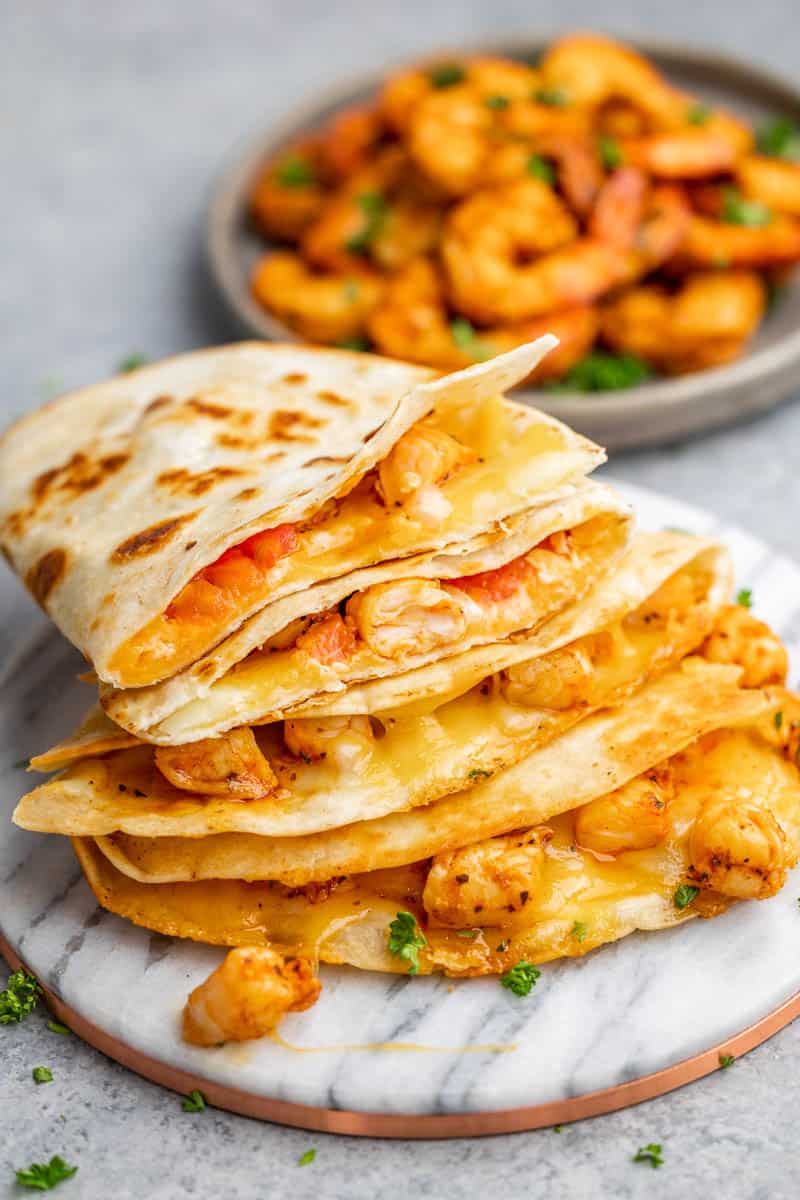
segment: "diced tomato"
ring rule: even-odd
[[[239,549],[245,554],[256,562],[261,569],[269,569],[282,558],[296,550],[298,543],[298,536],[294,525],[285,524],[277,527],[259,532],[240,544]]]
[[[262,573],[252,560],[239,551],[232,554],[225,553],[213,566],[205,568],[203,574],[206,580],[216,587],[237,595],[252,592],[259,588],[262,583]]]
[[[486,599],[495,602],[510,598],[532,575],[535,571],[524,555],[494,570],[463,577],[450,581],[453,585],[474,595],[476,599]]]
[[[172,619],[191,622],[218,619],[224,615],[228,606],[227,598],[220,589],[204,579],[198,578],[189,582],[167,608],[167,616]]]
[[[305,651],[311,657],[324,664],[335,662],[346,662],[356,649],[356,640],[354,632],[345,622],[339,613],[332,613],[321,620],[311,625],[309,629],[297,638],[296,647]]]

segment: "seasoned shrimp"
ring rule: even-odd
[[[351,622],[345,621],[337,611],[326,614],[314,622],[296,638],[295,647],[304,651],[312,658],[326,666],[336,663],[345,664],[356,650],[356,641]]]
[[[331,120],[325,132],[323,144],[324,159],[330,174],[336,179],[344,179],[367,164],[369,158],[383,131],[382,122],[377,111],[365,108],[353,108],[338,113]]]
[[[323,160],[322,139],[315,137],[299,142],[267,165],[259,175],[251,192],[249,204],[251,218],[261,232],[268,236],[291,242],[296,241],[307,226],[319,216],[325,202],[327,191]]]
[[[581,807],[577,813],[575,828],[577,842],[583,847],[597,853],[614,854],[656,846],[667,836],[670,827],[669,804],[675,791],[669,767],[655,767],[644,775],[635,778],[616,790]]]
[[[460,195],[472,189],[479,182],[482,170],[493,146],[491,131],[497,124],[497,117],[470,85],[461,85],[439,92],[433,92],[418,104],[411,117],[407,147],[415,164],[447,194]]]
[[[434,855],[423,893],[423,906],[434,922],[448,927],[501,926],[513,924],[539,886],[545,861],[545,847],[553,833],[541,825],[523,832],[491,838],[459,850]]]
[[[182,1036],[185,1041],[195,1045],[211,1046],[230,1041],[241,1041],[263,1037],[275,1028],[287,1013],[303,1011],[311,1007],[319,997],[321,986],[308,959],[299,957],[285,957],[276,950],[268,947],[241,947],[229,951],[221,965],[201,984],[190,993],[183,1012]]]
[[[282,318],[303,337],[325,344],[332,344],[356,337],[363,333],[367,317],[379,302],[383,287],[381,278],[363,268],[353,272],[322,274],[314,272],[295,254],[282,252],[266,256],[257,266],[252,281],[253,294],[262,304]]]
[[[741,191],[749,198],[759,201],[775,212],[784,213],[793,216],[800,216],[800,163],[754,155],[743,159],[737,165],[735,173]]]
[[[737,899],[763,899],[775,894],[783,886],[788,868],[793,864],[791,851],[785,834],[775,815],[765,801],[734,794],[713,794],[702,802],[690,834],[690,877],[696,884]]]
[[[426,653],[435,648],[455,644],[465,631],[467,622],[462,597],[445,589],[437,581],[413,578],[376,584],[352,596],[347,603],[347,614],[353,621],[361,638],[376,654],[388,659],[401,660],[411,655]]]
[[[750,268],[778,266],[795,262],[800,258],[800,220],[776,213],[766,224],[755,226],[731,223],[693,214],[689,221],[685,237],[680,246],[678,267],[737,267]]]
[[[573,644],[540,658],[535,658],[508,668],[502,673],[500,686],[504,697],[512,704],[532,708],[543,708],[561,711],[595,703],[598,698],[596,672],[599,664],[610,657],[613,651],[613,642],[610,635],[603,633],[585,637]]]
[[[742,605],[728,605],[721,610],[713,630],[700,652],[708,661],[742,666],[743,670],[741,682],[744,687],[761,687],[773,684],[785,684],[788,668],[788,658],[786,650],[778,637],[767,624],[754,616]]]
[[[284,720],[284,739],[289,752],[307,762],[328,760],[344,770],[357,768],[368,757],[374,742],[374,733],[369,718],[365,716],[325,717],[321,718],[298,718]]]
[[[637,167],[658,178],[669,179],[691,179],[712,177],[731,170],[736,162],[737,148],[721,133],[702,127],[627,139],[620,141],[620,147],[625,163]]]
[[[205,739],[179,746],[156,746],[155,761],[160,772],[177,788],[187,791],[244,800],[262,798],[277,787],[277,779],[268,762],[259,748],[251,729],[245,727],[232,730],[218,737]]]
[[[410,428],[395,444],[389,453],[378,465],[378,491],[386,507],[406,507],[421,488],[434,486],[443,482],[461,468],[476,460],[476,453],[427,419],[423,419]]]

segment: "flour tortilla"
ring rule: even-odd
[[[80,648],[101,678],[123,687],[127,680],[114,676],[110,664],[117,649],[158,615],[197,571],[253,532],[309,517],[331,497],[341,495],[384,456],[408,428],[440,402],[468,403],[503,390],[526,375],[555,341],[546,339],[439,380],[423,369],[371,356],[296,346],[249,343],[183,355],[63,397],[15,424],[0,441],[0,524],[2,545],[10,563],[62,631]],[[563,431],[566,476],[590,469],[602,457],[598,449],[550,420],[535,414],[532,418]]]
[[[356,572],[285,598],[263,609],[216,649],[180,674],[153,687],[101,693],[103,706],[115,722],[146,740],[162,744],[181,744],[216,734],[239,725],[280,719],[285,712],[333,693],[343,693],[366,678],[385,679],[424,663],[452,656],[453,648],[443,647],[400,661],[373,655],[368,663],[358,662],[352,679],[300,652],[246,656],[298,617],[329,610],[351,594],[383,581],[414,577],[446,580],[497,568],[526,552],[552,533],[592,521],[603,522],[604,542],[594,573],[586,571],[571,600],[578,601],[600,572],[611,572],[626,545],[630,530],[630,510],[608,486],[587,482],[567,489],[565,494],[505,521],[502,536],[478,538],[462,546],[450,546],[444,552],[384,564]],[[543,585],[541,610],[535,628],[565,604],[549,601]],[[500,645],[488,627],[478,640]]]

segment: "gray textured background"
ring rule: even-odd
[[[592,25],[623,34],[660,35],[743,53],[792,75],[800,64],[796,9],[792,1],[653,0],[525,4],[511,1],[365,3],[357,0],[246,3],[242,0],[105,0],[0,0],[0,326],[3,334],[1,407],[7,418],[23,412],[57,390],[103,377],[129,351],[160,355],[229,338],[233,332],[208,285],[201,247],[204,208],[212,178],[239,143],[310,92],[348,72],[483,34]],[[87,1198],[278,1197],[360,1198],[502,1196],[563,1198],[721,1196],[728,1200],[780,1200],[797,1196],[796,1065],[800,1055],[800,1024],[785,1031],[724,1073],[638,1108],[553,1131],[469,1142],[385,1143],[336,1138],[267,1126],[218,1112],[185,1115],[177,1098],[129,1074],[76,1040],[49,1033],[37,1015],[20,1027],[0,1028],[0,1197],[19,1195],[11,1169],[59,1152],[81,1169],[58,1195]],[[706,506],[796,556],[798,547],[800,405],[787,405],[765,419],[676,448],[615,459],[615,474]],[[33,612],[5,575],[0,580],[0,653],[8,653]],[[638,1145],[660,1140],[667,1161],[658,1172],[629,1162]],[[57,1081],[36,1088],[30,1068],[50,1064]],[[311,1144],[319,1149],[316,1163],[299,1170],[295,1160]]]

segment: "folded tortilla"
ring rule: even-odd
[[[112,724],[91,716],[74,737],[32,762],[38,770],[69,766],[62,775],[22,798],[14,818],[20,825],[41,831],[97,836],[119,832],[141,836],[204,838],[223,831],[295,838],[425,805],[495,774],[563,733],[593,710],[620,701],[648,679],[668,670],[704,641],[730,588],[730,568],[726,555],[715,545],[673,533],[641,535],[615,580],[606,579],[577,611],[568,633],[562,624],[549,641],[543,636],[509,646],[495,669],[534,659],[538,665],[535,677],[528,681],[502,677],[441,700],[436,709],[407,707],[381,716],[377,737],[358,728],[337,730],[324,759],[304,761],[286,750],[280,724],[256,730],[258,745],[276,775],[277,789],[241,804],[232,793],[206,794],[196,756],[216,751],[218,743],[182,752],[184,790],[173,786],[158,768],[158,756],[149,744],[130,749],[130,736],[119,730],[115,747]],[[575,657],[584,663],[584,674],[566,694],[552,697],[552,679],[561,676]],[[320,719],[308,719],[314,733]]]
[[[782,695],[776,693],[759,722],[738,713],[736,726],[724,725],[661,761],[659,770],[671,778],[668,833],[652,847],[599,855],[579,845],[580,805],[591,799],[584,787],[568,801],[567,810],[510,841],[523,845],[528,834],[543,847],[537,880],[503,919],[482,920],[480,903],[469,920],[459,914],[438,915],[426,891],[429,861],[328,880],[323,886],[290,887],[271,881],[249,883],[239,878],[170,883],[142,882],[122,872],[113,842],[74,839],[75,850],[100,905],[156,932],[222,945],[271,944],[327,962],[345,963],[365,969],[407,972],[409,964],[388,952],[389,925],[400,910],[412,912],[427,940],[419,955],[420,971],[473,976],[503,972],[521,960],[539,963],[561,957],[581,955],[636,930],[663,929],[695,916],[716,916],[737,899],[770,895],[779,888],[800,854],[800,780],[796,763],[789,761],[769,732]],[[712,814],[722,865],[715,856],[709,878],[703,848],[698,849],[697,830]],[[541,811],[534,794],[542,775],[536,770],[519,784],[528,791],[518,799],[521,815]],[[760,854],[766,837],[770,846],[757,867],[743,858],[737,827],[748,829]],[[619,780],[616,745],[606,743],[607,786]],[[629,759],[623,773],[634,779],[640,774]],[[677,888],[689,881],[691,891],[679,898]],[[590,771],[598,783],[603,769]]]
[[[120,687],[147,685],[189,665],[267,603],[347,571],[468,539],[591,470],[604,457],[599,449],[548,417],[499,398],[499,393],[526,375],[555,341],[546,339],[440,380],[421,368],[359,354],[252,343],[184,355],[63,397],[14,425],[0,441],[0,539],[7,559],[45,610],[91,662],[99,678]],[[429,413],[436,426],[455,435],[476,458],[442,485],[448,514],[434,523],[387,509],[358,484],[416,422]],[[202,573],[255,535],[263,535],[259,558],[246,558],[247,571],[213,586]]]
[[[209,654],[178,675],[150,688],[102,692],[102,703],[114,722],[154,743],[179,744],[209,736],[242,724],[275,721],[287,711],[373,679],[384,679],[480,645],[499,644],[504,638],[536,629],[551,616],[580,600],[597,578],[613,569],[630,536],[630,508],[607,486],[588,482],[568,488],[564,495],[506,520],[501,536],[483,537],[437,554],[386,563],[349,574],[269,605]],[[333,661],[319,661],[307,643],[307,624],[291,625],[317,614],[329,613],[343,633],[350,627],[336,611],[347,600],[346,614],[355,602],[383,591],[386,616],[372,619],[369,631],[356,627],[354,641]],[[535,570],[530,586],[520,580],[517,594],[522,604],[511,604],[511,590],[499,602],[486,593],[473,593],[460,584],[527,560]],[[550,549],[535,549],[559,532],[570,531],[569,548],[560,561]],[[387,604],[386,593],[390,588],[401,600]],[[417,581],[428,580],[443,586],[418,586]],[[382,640],[394,642],[387,651]]]

